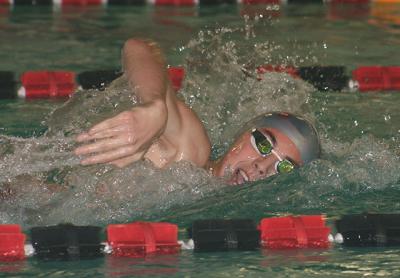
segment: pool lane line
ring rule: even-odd
[[[339,4],[358,4],[381,3],[400,3],[400,0],[0,0],[0,5],[44,5],[81,6],[104,5],[141,5],[168,6],[183,7],[204,5],[205,6],[238,5],[276,5],[299,4],[330,4],[334,3]]]
[[[351,72],[351,77],[347,75],[345,66],[306,66],[300,67],[284,66],[262,65],[255,69],[242,68],[243,74],[250,78],[261,80],[264,74],[271,72],[278,72],[288,74],[295,78],[300,78],[314,86],[319,91],[377,92],[400,91],[400,66],[362,66],[355,69]],[[119,70],[111,70],[86,71],[79,73],[68,71],[32,71],[24,72],[17,81],[15,74],[10,71],[0,71],[0,99],[12,99],[18,96],[22,98],[48,98],[61,97],[68,98],[77,90],[85,89],[83,90],[91,89],[104,90],[105,87],[122,74]],[[172,86],[177,93],[180,90],[185,76],[185,71],[183,67],[168,67],[168,73]]]
[[[371,19],[378,22],[381,20],[387,23],[400,24],[400,17],[396,13],[396,5],[387,5],[387,3],[391,4],[400,3],[400,0],[360,0],[359,2],[352,0],[340,0],[324,1],[320,2],[327,6],[325,15],[327,20],[333,21],[338,20]],[[79,9],[85,9],[89,6],[96,7],[101,6],[105,8],[108,6],[142,6],[146,5],[146,1],[142,0],[0,0],[0,15],[8,15],[9,10],[14,12],[14,7],[25,6],[53,6],[53,12],[56,12],[73,7],[75,12],[79,12]],[[232,0],[226,1],[201,0],[194,5],[158,5],[150,4],[157,9],[153,19],[160,24],[172,25],[189,30],[191,27],[171,18],[178,16],[202,16],[202,12],[200,7],[226,7],[237,2]],[[241,8],[236,9],[240,17],[276,19],[282,16],[284,10],[281,7],[288,4],[305,3],[304,0],[286,1],[288,0],[271,0],[266,4],[241,4],[235,5]],[[178,13],[180,6],[184,12],[190,10],[191,12]],[[173,7],[173,9],[168,9],[168,7]]]
[[[98,258],[107,255],[118,257],[143,258],[149,256],[178,254],[182,250],[193,250],[197,252],[252,251],[267,249],[272,250],[304,249],[325,250],[340,245],[347,247],[400,247],[400,214],[363,213],[344,215],[334,221],[332,227],[328,226],[326,215],[291,215],[262,218],[258,223],[251,219],[205,219],[195,220],[187,230],[188,241],[178,239],[178,225],[166,222],[151,222],[139,221],[121,224],[111,224],[106,226],[105,237],[99,235],[105,230],[97,226],[78,226],[71,224],[61,224],[50,226],[38,226],[30,229],[30,242],[27,242],[27,236],[23,233],[20,225],[12,224],[0,224],[0,261],[20,261],[32,256],[42,259],[49,260],[55,259],[61,260]],[[101,242],[102,238],[106,238],[106,242]]]
[[[12,71],[0,71],[0,99],[12,99],[17,97],[30,99],[51,98],[69,98],[77,90],[86,90],[93,89],[102,90],[115,79],[122,75],[121,70],[117,70],[107,69],[109,70],[87,71],[77,73],[70,71],[29,71],[22,73],[17,81],[16,76]],[[168,67],[167,72],[173,89],[177,92],[181,87],[185,72],[182,67]]]
[[[332,229],[326,226],[324,215],[306,215],[263,218],[257,226],[256,221],[249,219],[203,219],[194,221],[188,231],[189,242],[178,241],[178,226],[172,223],[164,222],[148,222],[140,221],[122,224],[111,224],[106,227],[106,242],[101,242],[102,236],[100,235],[103,229],[97,226],[78,226],[71,224],[63,224],[34,227],[30,229],[30,243],[25,242],[27,238],[19,225],[0,225],[0,260],[24,260],[28,255],[47,260],[56,259],[80,259],[97,258],[107,254],[117,257],[131,257],[141,258],[153,255],[178,254],[182,249],[187,250],[215,252],[216,251],[253,251],[261,248],[272,249],[296,249],[311,248],[326,249],[332,247],[328,237]]]

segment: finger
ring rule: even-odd
[[[125,146],[127,147],[121,147],[108,152],[103,153],[91,156],[91,157],[86,158],[80,162],[83,165],[89,165],[101,163],[107,163],[111,162],[115,160],[121,159],[125,157],[133,154],[135,149],[134,148],[130,146]]]
[[[88,133],[83,133],[79,135],[76,139],[79,142],[83,142],[98,139],[103,139],[110,138],[116,136],[122,132],[123,131],[124,131],[122,127],[120,126],[116,126],[118,127],[111,128],[101,131],[98,132],[92,135],[91,135]]]
[[[75,149],[74,153],[77,155],[84,155],[96,153],[103,153],[123,146],[127,144],[126,143],[122,138],[110,138],[112,139],[108,139],[100,140],[94,143],[81,146]]]
[[[90,139],[90,135],[86,132],[80,134],[76,137],[76,141],[79,142],[89,141]]]
[[[137,161],[142,159],[144,154],[145,153],[136,153],[136,154],[120,159],[113,161],[110,162],[110,164],[114,165],[121,168],[126,166]]]
[[[114,117],[103,121],[98,124],[94,125],[88,132],[89,135],[92,135],[98,132],[111,128],[115,127],[121,124],[121,117],[118,115]]]

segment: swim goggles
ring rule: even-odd
[[[275,169],[277,173],[288,173],[292,171],[295,167],[294,163],[287,159],[282,159],[282,158],[273,148],[273,142],[272,138],[256,129],[253,129],[251,133],[251,142],[256,151],[260,153],[261,156],[265,157],[271,154],[271,153],[275,155],[278,159],[278,160],[275,165]]]

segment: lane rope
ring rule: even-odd
[[[369,92],[377,92],[400,91],[400,66],[362,66],[357,68],[352,71],[351,76],[347,75],[345,67],[341,66],[314,66],[300,67],[268,65],[261,65],[254,70],[242,68],[244,75],[250,78],[262,79],[264,74],[272,72],[279,72],[288,74],[295,78],[300,78],[311,84],[319,91],[339,91],[358,92],[362,93]],[[8,99],[17,97],[30,99],[41,98],[67,98],[73,95],[76,90],[87,89],[95,89],[102,90],[115,79],[123,74],[117,70],[98,70],[96,71],[87,71],[79,73],[75,73],[70,71],[29,71],[22,74],[18,80],[16,80],[15,73],[8,71],[0,71],[0,99]],[[168,75],[173,89],[177,92],[181,89],[185,75],[185,69],[182,67],[168,67]]]
[[[106,241],[102,243],[100,233],[103,228],[95,226],[76,226],[72,224],[61,224],[53,226],[36,227],[30,228],[30,242],[26,241],[27,237],[19,225],[11,224],[0,225],[0,261],[6,262],[23,260],[32,256],[47,260],[52,259],[68,259],[97,258],[106,254],[111,256],[137,258],[165,254],[176,254],[183,250],[193,250],[197,252],[207,252],[241,250],[274,249],[301,249],[310,248],[327,249],[332,247],[336,244],[353,247],[389,247],[400,246],[400,214],[356,214],[343,216],[334,222],[333,228],[327,226],[325,217],[321,215],[306,215],[263,218],[258,225],[251,219],[204,219],[194,221],[189,230],[189,241],[178,240],[178,226],[172,223],[164,222],[135,222],[124,224],[111,224],[106,227]],[[332,234],[333,229],[336,234]]]

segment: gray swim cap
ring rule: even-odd
[[[264,127],[265,128],[273,128],[278,130],[284,134],[295,144],[299,151],[303,162],[305,164],[320,156],[320,142],[316,131],[312,124],[302,118],[286,112],[273,112],[271,113],[263,114],[250,121],[246,126],[250,128]]]

